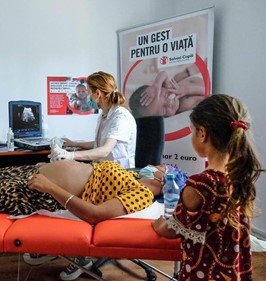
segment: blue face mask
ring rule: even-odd
[[[153,179],[151,180],[155,179],[159,181],[160,181],[162,180],[154,176],[154,173],[159,171],[161,172],[160,170],[153,166],[147,166],[145,167],[139,171],[139,175],[141,179]]]
[[[140,178],[155,179],[154,174],[154,172],[159,171],[156,167],[151,166],[147,166],[143,168],[139,171]]]
[[[99,109],[97,102],[94,101],[90,99],[88,102],[88,104],[90,107],[91,108],[95,109]]]
[[[166,169],[165,173],[163,174],[171,173],[175,175],[175,180],[181,190],[183,188],[188,177],[186,173],[185,173],[180,169],[171,165],[166,165],[165,169]],[[147,166],[140,170],[139,174],[141,179],[145,178],[148,179],[155,179],[159,181],[163,181],[165,180],[165,176],[161,179],[158,178],[154,176],[154,173],[158,171],[163,172],[157,168],[153,166]]]

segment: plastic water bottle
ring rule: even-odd
[[[14,134],[11,128],[9,128],[7,135],[7,147],[8,151],[14,151]]]
[[[172,174],[167,174],[166,177],[166,181],[163,187],[164,207],[164,214],[165,218],[169,218],[172,214],[178,202],[180,194],[180,190],[178,186],[175,181],[175,176]]]

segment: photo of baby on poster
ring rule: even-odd
[[[86,83],[86,77],[73,78],[71,77],[47,77],[47,89],[48,111],[48,115],[63,115],[78,114],[80,115],[98,113],[98,108],[96,103],[91,100],[87,90]]]
[[[163,157],[163,163],[176,165],[190,173],[201,171],[205,164],[205,160],[198,158],[191,146],[190,141],[189,114],[191,109],[207,96],[211,94],[213,40],[214,22],[213,7],[147,25],[124,30],[118,32],[120,57],[121,89],[125,94],[134,118],[146,116],[163,116],[165,123],[165,145]]]

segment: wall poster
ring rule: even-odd
[[[189,116],[191,108],[211,93],[212,65],[214,21],[213,7],[165,20],[125,30],[118,31],[121,87],[127,98],[134,117],[164,115],[166,133],[165,134],[165,147],[163,157],[163,163],[176,165],[189,174],[197,173],[203,169],[205,164],[205,159],[199,158],[192,148],[190,139]]]
[[[73,78],[71,77],[47,77],[47,85],[48,115],[65,115],[74,114],[85,115],[94,113],[98,113],[97,104],[90,100],[90,97],[87,91],[86,81],[86,77]]]

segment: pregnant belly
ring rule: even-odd
[[[41,174],[45,175],[47,178],[72,194],[80,197],[84,189],[85,184],[87,183],[93,169],[91,165],[79,162],[66,160],[60,160],[62,161],[57,161],[41,166],[39,170]]]

